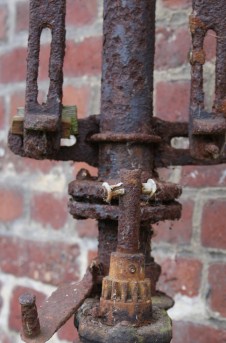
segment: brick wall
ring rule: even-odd
[[[12,115],[16,114],[16,107],[23,106],[24,100],[28,14],[28,0],[0,0],[0,256],[0,343],[12,343],[21,342],[18,333],[20,326],[18,297],[25,289],[36,291],[38,304],[61,282],[79,279],[85,270],[88,260],[95,256],[97,247],[97,226],[92,220],[76,223],[67,213],[67,183],[74,179],[77,172],[83,164],[76,164],[44,161],[39,162],[14,156],[7,148],[7,133]],[[183,167],[160,170],[160,176],[182,184],[184,191],[181,200],[184,206],[182,221],[176,223],[166,222],[155,226],[156,234],[153,246],[153,252],[157,260],[162,266],[162,275],[158,286],[176,299],[176,306],[169,312],[174,321],[174,336],[173,343],[204,343],[208,342],[219,343],[226,341],[226,242],[224,212],[226,205],[226,166],[213,167]],[[190,68],[187,62],[187,55],[190,44],[188,29],[188,16],[191,10],[191,0],[158,0],[155,84],[155,111],[158,116],[170,120],[187,120],[188,113]],[[67,45],[65,65],[64,104],[75,104],[79,107],[79,118],[99,112],[101,51],[102,11],[102,0],[67,0]],[[214,84],[214,63],[215,39],[210,34],[206,40],[208,62],[205,71],[206,106],[210,109]],[[45,98],[48,86],[47,77],[47,65],[49,50],[49,36],[46,32],[42,39],[41,64],[39,76],[40,101]],[[70,342],[77,337],[70,321],[51,342]],[[92,175],[96,173],[95,169],[91,168]]]

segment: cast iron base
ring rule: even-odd
[[[172,329],[171,320],[165,310],[155,307],[153,309],[152,319],[150,324],[140,327],[135,327],[126,322],[122,322],[114,326],[108,326],[102,323],[101,318],[95,317],[96,310],[99,304],[99,301],[95,299],[87,299],[80,308],[75,317],[75,325],[78,330],[81,342],[82,343],[154,343],[169,343],[172,338]]]

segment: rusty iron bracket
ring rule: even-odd
[[[196,159],[203,160],[214,160],[218,161],[220,157],[224,155],[225,151],[226,117],[226,73],[225,75],[226,61],[225,39],[226,31],[226,9],[224,0],[214,1],[209,0],[203,1],[193,0],[193,12],[190,18],[190,29],[192,37],[192,46],[190,58],[191,68],[192,66],[191,89],[190,118],[190,146],[191,156]],[[213,106],[212,113],[208,113],[204,108],[203,73],[203,66],[205,62],[204,40],[210,29],[215,32],[217,44],[216,59],[216,81],[215,92],[216,96]]]
[[[177,122],[179,123],[170,122],[157,118],[153,118],[153,125],[156,136],[154,137],[162,137],[160,142],[155,142],[155,163],[156,167],[180,166],[189,165],[209,165],[226,163],[226,146],[219,157],[215,159],[208,159],[204,160],[199,158],[194,158],[191,153],[191,150],[187,148],[185,149],[173,147],[171,142],[173,138],[178,137],[188,138],[189,134],[189,125],[185,122]],[[76,132],[77,142],[74,146],[68,147],[60,147],[59,151],[49,156],[50,159],[64,161],[85,162],[93,166],[98,167],[99,163],[96,157],[98,154],[99,146],[96,140],[99,140],[100,124],[100,120],[98,115],[92,115],[84,119],[78,119]],[[14,124],[9,133],[8,142],[9,146],[13,153],[25,157],[22,132],[23,119],[15,120]],[[67,137],[70,126],[67,121],[62,120],[62,137]],[[136,136],[134,137],[129,136],[130,144],[134,143]],[[119,143],[119,136],[114,138],[115,144]],[[145,139],[142,135],[139,139]]]
[[[50,297],[45,300],[39,311],[37,311],[34,296],[25,294],[20,297],[21,310],[22,314],[22,322],[23,330],[21,333],[22,340],[27,343],[46,343],[54,334],[78,309],[91,292],[96,281],[97,276],[101,271],[101,267],[97,262],[93,261],[81,281],[63,285],[58,288]]]
[[[24,129],[23,146],[25,155],[32,158],[41,159],[49,156],[58,151],[60,147],[61,129],[62,99],[63,69],[63,63],[65,51],[65,24],[66,0],[51,1],[39,0],[30,0],[30,7],[29,36],[28,45],[27,68],[26,94]],[[48,28],[51,30],[52,38],[49,65],[49,72],[50,84],[46,103],[42,105],[38,103],[38,86],[37,82],[38,78],[40,46],[40,37],[44,28]]]

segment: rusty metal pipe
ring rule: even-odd
[[[102,133],[109,132],[117,134],[121,133],[132,134],[153,134],[152,127],[153,99],[152,100],[153,88],[154,50],[155,40],[155,0],[143,1],[145,0],[122,0],[116,1],[104,0],[104,15],[103,32],[104,36],[101,99],[100,132]],[[149,145],[138,143],[130,144],[109,142],[109,143],[100,145],[100,152],[99,156],[100,160],[99,178],[104,179],[115,178],[119,175],[119,171],[124,168],[129,169],[139,168],[145,171],[149,174],[153,165],[153,157]]]
[[[155,0],[146,1],[142,0],[120,0],[116,1],[104,0],[103,43],[103,52],[101,97],[100,134],[108,132],[115,134],[125,133],[130,134],[153,134],[152,127],[153,99],[153,79],[155,36]],[[120,169],[125,168],[129,170],[141,168],[145,175],[145,180],[152,177],[153,157],[152,144],[116,142],[110,142],[101,142],[99,146],[99,181],[105,181],[119,178]],[[99,247],[98,252],[100,261],[103,265],[105,275],[109,272],[110,252],[114,251],[117,243],[117,222],[108,221],[107,225],[104,221],[99,221]],[[106,252],[106,240],[109,246]],[[110,232],[108,236],[106,229]]]
[[[118,237],[117,252],[130,253],[137,253],[139,250],[139,239],[140,217],[141,215],[140,210],[140,197],[142,189],[141,178],[141,170],[133,170],[129,171],[122,169],[120,175],[121,173],[121,179],[125,193],[119,200],[119,212]]]

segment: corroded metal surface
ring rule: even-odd
[[[153,118],[153,127],[157,135],[162,137],[161,142],[155,145],[154,156],[156,167],[161,167],[187,165],[209,165],[226,163],[226,146],[220,157],[213,160],[210,159],[202,160],[192,157],[189,149],[172,148],[171,142],[172,138],[179,137],[187,138],[189,134],[188,123],[184,122],[178,123],[168,122],[157,118]],[[100,123],[99,116],[92,115],[87,118],[78,120],[78,130],[77,143],[71,147],[60,147],[60,150],[56,153],[49,156],[50,159],[64,161],[85,162],[93,166],[98,167],[99,163],[98,159],[96,157],[99,152],[98,144],[92,140],[92,137],[100,131]],[[23,136],[9,132],[8,140],[8,144],[12,152],[23,157],[25,156],[23,145]]]
[[[193,0],[193,11],[190,17],[190,28],[192,36],[192,46],[190,62],[192,67],[191,94],[190,119],[190,150],[193,157],[198,159],[217,160],[225,152],[221,150],[224,149],[226,128],[226,76],[225,72],[226,64],[226,51],[225,46],[226,24],[225,16],[226,16],[225,0],[213,1],[209,0],[205,1]],[[205,95],[203,89],[203,66],[205,62],[204,40],[210,29],[215,32],[217,44],[216,59],[216,77],[215,100],[213,105],[212,114],[205,111],[204,99]]]
[[[25,117],[24,128],[24,138],[23,142],[25,155],[29,157],[40,158],[47,157],[51,154],[59,150],[60,145],[61,123],[60,117],[61,117],[62,104],[63,64],[65,49],[65,24],[66,0],[51,1],[39,0],[30,0],[30,7],[29,34],[28,46],[27,69],[26,92]],[[37,84],[39,64],[40,42],[41,33],[44,28],[48,28],[51,30],[52,38],[49,65],[49,73],[50,85],[46,103],[42,105],[38,103],[38,84]]]
[[[104,324],[99,317],[94,315],[98,306],[98,300],[92,299],[87,299],[77,313],[75,320],[75,324],[80,334],[80,339],[82,343],[126,343],[124,342],[134,343],[138,342],[147,343],[153,342],[158,343],[169,343],[172,338],[171,321],[166,312],[159,308],[153,307],[151,324],[139,327],[135,327],[124,321],[112,327]]]
[[[156,118],[154,118],[153,124],[155,131],[158,135],[162,137],[162,142],[156,146],[154,153],[155,155],[155,166],[158,167],[176,166],[193,165],[212,165],[217,164],[226,163],[226,146],[223,150],[221,156],[215,159],[205,159],[194,157],[192,156],[192,152],[190,149],[174,148],[171,143],[172,138],[179,137],[187,138],[189,135],[189,128],[187,123],[183,122],[179,123],[169,122]]]
[[[30,338],[25,332],[21,334],[22,340],[27,343],[43,343],[47,342],[62,325],[74,314],[81,305],[85,299],[89,296],[92,290],[95,280],[96,275],[99,270],[98,264],[93,263],[86,273],[81,281],[76,283],[66,284],[61,286],[48,298],[46,300],[43,305],[42,305],[38,314],[40,325],[40,332],[35,332],[38,334]]]
[[[59,151],[49,155],[48,158],[53,160],[70,161],[85,162],[93,166],[98,167],[98,160],[97,158],[99,149],[97,145],[93,144],[89,141],[89,137],[93,134],[99,132],[99,119],[94,115],[87,118],[78,120],[78,130],[77,143],[70,147],[60,147]],[[27,157],[23,146],[23,136],[9,132],[8,139],[8,144],[12,152],[23,157]]]
[[[87,201],[99,203],[103,203],[106,196],[106,188],[104,188],[101,182],[92,180],[77,180],[70,182],[68,189],[68,193],[75,199],[79,201],[83,200],[87,202]],[[155,180],[157,187],[156,193],[152,197],[141,195],[140,200],[147,201],[151,203],[158,201],[168,201],[173,200],[179,197],[182,193],[182,189],[179,185],[168,182],[160,182],[159,180]],[[115,184],[119,183],[119,180],[115,180],[111,182],[114,182]],[[115,194],[115,199],[119,198]]]
[[[145,1],[140,0],[136,1],[118,1],[104,0],[104,15],[103,32],[104,36],[103,55],[101,105],[100,126],[100,131],[101,135],[111,132],[111,134],[139,134],[154,135],[151,125],[153,109],[152,103],[153,83],[153,75],[155,34],[155,0]],[[116,178],[119,174],[120,169],[124,168],[129,169],[140,168],[150,174],[150,170],[153,165],[153,156],[150,152],[150,146],[145,144],[134,144],[128,145],[124,143],[117,143],[108,142],[100,145],[99,162],[100,169],[99,174],[102,179]]]
[[[28,294],[24,294],[20,296],[19,300],[21,307],[22,327],[24,336],[28,338],[32,338],[38,336],[40,333],[40,325],[36,304],[36,297],[33,295]]]
[[[78,122],[79,130],[77,145],[69,148],[60,148],[62,103],[63,62],[65,43],[65,0],[51,1],[30,0],[30,31],[28,55],[28,66],[24,131],[24,135],[9,133],[9,144],[14,153],[39,159],[47,158],[61,160],[83,161],[99,168],[98,178],[94,178],[83,170],[79,175],[79,179],[69,186],[69,192],[72,197],[69,203],[70,213],[78,219],[93,218],[98,219],[99,231],[99,241],[98,258],[103,267],[103,273],[96,284],[103,278],[103,285],[99,311],[92,308],[91,313],[84,314],[79,329],[82,341],[87,342],[119,342],[139,340],[146,342],[169,342],[171,338],[171,323],[167,316],[152,310],[151,291],[155,298],[155,303],[167,308],[171,302],[165,297],[164,304],[155,288],[161,269],[150,255],[150,247],[152,232],[150,224],[167,219],[179,219],[181,212],[181,205],[174,200],[181,194],[181,187],[159,181],[156,168],[160,166],[195,164],[213,164],[226,162],[226,151],[223,146],[226,128],[225,118],[226,112],[226,89],[225,64],[226,51],[223,38],[226,27],[224,5],[223,0],[217,2],[193,0],[193,13],[190,19],[193,46],[190,57],[192,68],[192,86],[189,131],[187,123],[169,123],[153,117],[153,83],[155,32],[155,0],[146,1],[142,0],[104,0],[104,27],[101,108],[100,119],[94,116]],[[38,343],[47,341],[53,334],[78,308],[93,288],[92,272],[88,272],[80,284],[61,287],[48,299],[37,316],[35,308],[31,311],[33,322],[37,324],[40,318],[41,333],[33,340],[24,337],[24,341]],[[212,114],[204,110],[204,102],[202,73],[206,55],[203,49],[204,38],[209,29],[213,29],[217,36],[216,98]],[[38,90],[37,83],[41,32],[45,26],[52,30],[52,38],[49,75],[50,85],[47,103],[41,106],[37,101]],[[112,197],[112,203],[105,204],[107,190],[102,187],[103,182],[110,184],[111,180],[121,181],[126,192],[118,198]],[[191,149],[174,149],[171,140],[176,137],[187,137],[190,129]],[[151,178],[156,180],[157,190],[155,196],[151,198],[142,193],[142,184]],[[100,321],[114,326],[115,334],[103,324],[100,331]],[[139,332],[128,325],[128,321],[135,326],[143,326]],[[152,331],[156,328],[163,331]],[[151,322],[150,326],[143,325]],[[96,324],[97,330],[93,330]]]
[[[124,190],[124,194],[119,197],[118,239],[116,252],[111,253],[109,276],[105,277],[102,284],[102,295],[100,299],[100,314],[104,323],[114,325],[125,320],[137,326],[144,325],[150,321],[152,314],[151,289],[151,281],[145,277],[145,258],[144,254],[139,252],[140,248],[140,220],[141,216],[140,205],[140,196],[142,191],[141,174],[141,170],[137,169],[133,170],[129,170],[121,169],[120,175]]]
[[[117,221],[119,216],[119,211],[118,206],[112,205],[91,204],[82,202],[78,202],[71,199],[69,202],[69,210],[73,217],[77,219],[85,219],[90,218],[94,219],[103,220]],[[144,203],[141,207],[141,222],[149,221],[153,224],[159,221],[164,220],[175,220],[180,218],[181,212],[181,204],[175,201],[171,201],[167,203],[158,203],[154,206],[149,205]]]
[[[118,227],[117,252],[125,253],[129,253],[136,254],[139,250],[139,234],[141,214],[140,205],[140,198],[142,190],[141,175],[141,170],[129,170],[121,169],[120,174],[121,180],[123,184],[123,188],[125,189],[125,194],[119,197],[119,210]]]

